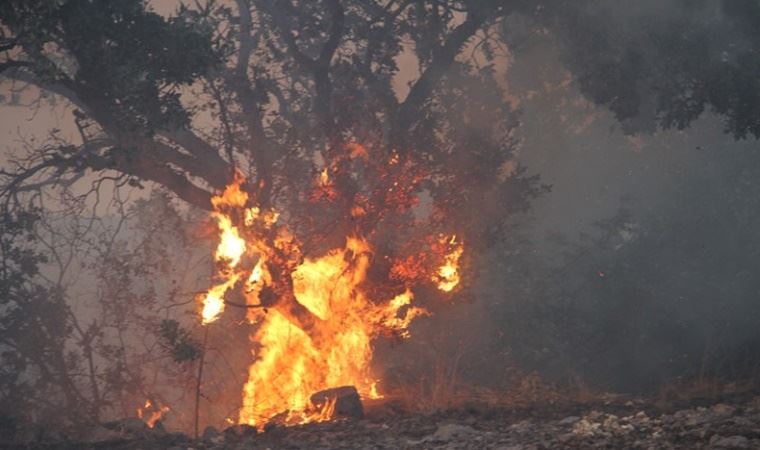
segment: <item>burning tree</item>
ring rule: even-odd
[[[587,27],[584,2],[467,1],[269,0],[205,1],[164,16],[150,10],[142,0],[112,2],[7,0],[0,5],[0,71],[9,87],[34,103],[65,101],[75,136],[53,129],[45,142],[29,144],[0,171],[4,213],[47,204],[48,193],[57,192],[70,205],[67,214],[84,215],[108,188],[148,187],[168,192],[192,207],[210,211],[217,231],[216,274],[209,289],[198,298],[203,323],[215,323],[228,306],[244,308],[251,324],[256,356],[250,368],[238,421],[259,425],[285,409],[292,421],[312,420],[307,397],[313,391],[349,383],[368,396],[377,395],[377,377],[370,371],[371,341],[379,335],[407,336],[409,322],[441,299],[463,294],[478,268],[478,257],[501,232],[509,215],[525,209],[530,198],[544,190],[514,161],[516,117],[498,75],[513,57],[507,18],[521,13],[530,32],[543,33],[550,28],[566,41],[563,49],[586,94],[613,109],[621,119],[630,119],[650,102],[663,126],[685,126],[709,105],[729,118],[729,129],[739,136],[756,133],[756,97],[735,94],[757,83],[753,48],[728,44],[736,54],[702,45],[704,28],[682,24],[681,45],[695,49],[686,59],[669,59],[667,49],[643,59],[625,35],[617,41],[598,38],[607,28]],[[747,2],[724,9],[727,24],[758,13]],[[658,101],[644,102],[630,85],[653,86]],[[705,62],[715,63],[704,79],[687,76]],[[735,29],[750,36],[755,30],[745,24]],[[669,62],[665,72],[657,57]]]
[[[292,420],[308,420],[308,394],[341,384],[355,385],[364,396],[377,395],[377,378],[370,372],[371,340],[380,334],[406,336],[408,322],[424,311],[425,302],[462,288],[460,266],[470,264],[510,213],[524,209],[540,188],[513,160],[515,115],[502,97],[493,62],[501,50],[493,32],[510,8],[496,2],[313,2],[267,1],[207,2],[166,17],[147,10],[143,1],[95,2],[74,0],[59,3],[12,1],[1,5],[3,60],[0,70],[13,83],[31,86],[25,93],[67,100],[78,135],[73,140],[54,130],[45,144],[31,147],[3,171],[3,200],[7,209],[44,198],[37,194],[57,190],[77,200],[81,212],[103,185],[162,187],[194,207],[210,210],[219,228],[218,273],[209,291],[201,296],[203,323],[212,323],[228,304],[247,308],[257,352],[244,391],[239,421],[259,425],[280,411],[291,410]],[[404,58],[415,60],[408,86],[404,86],[399,64]]]

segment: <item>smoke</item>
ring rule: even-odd
[[[633,84],[640,110],[622,122],[608,107],[595,104],[586,97],[568,67],[573,67],[561,35],[538,32],[534,18],[514,15],[504,25],[510,53],[497,61],[495,70],[504,72],[504,100],[518,107],[516,162],[552,188],[531,202],[530,211],[510,220],[505,231],[494,238],[495,245],[465,270],[472,291],[412,326],[414,339],[390,350],[380,348],[378,365],[386,371],[385,380],[393,386],[423,381],[429,391],[439,384],[508,388],[518,381],[513,374],[536,370],[546,380],[625,392],[652,392],[674,383],[698,378],[731,379],[751,377],[760,351],[760,333],[756,329],[760,313],[757,303],[760,241],[752,236],[760,217],[756,199],[760,189],[760,159],[755,140],[737,140],[725,131],[725,118],[707,112],[683,130],[657,128],[651,86]],[[647,30],[678,24],[698,24],[711,36],[709,54],[715,59],[725,58],[731,33],[722,8],[713,4],[675,0],[630,3],[596,2],[577,9],[575,18],[602,25],[598,37],[612,47],[638,41],[645,43]],[[649,43],[639,49],[648,66],[663,58],[662,49]]]
[[[509,25],[515,55],[507,74],[511,97],[518,99],[521,114],[519,160],[553,189],[532,203],[531,213],[518,219],[493,258],[483,288],[495,343],[491,347],[513,356],[492,365],[494,378],[504,371],[503,363],[538,369],[547,379],[578,382],[623,391],[656,390],[669,383],[700,376],[729,379],[752,376],[760,344],[756,279],[760,264],[758,241],[753,235],[760,216],[756,201],[760,184],[757,172],[760,162],[755,140],[737,141],[725,132],[725,119],[707,113],[684,130],[655,131],[648,100],[642,97],[640,114],[621,124],[607,108],[590,103],[581,93],[577,81],[562,63],[564,43],[531,32],[530,23],[516,18]],[[727,24],[716,5],[675,1],[667,2],[597,2],[578,16],[605,25],[599,38],[609,40],[611,45],[640,38],[645,31],[665,23],[698,23],[711,32],[710,55],[726,58]],[[661,49],[641,47],[643,58],[657,61]]]

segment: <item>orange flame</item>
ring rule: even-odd
[[[300,423],[319,419],[308,414],[310,396],[315,392],[334,386],[354,385],[362,396],[378,398],[376,383],[369,368],[372,355],[371,340],[384,330],[396,330],[403,336],[408,335],[406,328],[414,317],[422,313],[421,309],[408,307],[412,297],[411,290],[399,295],[385,307],[375,306],[361,289],[370,261],[371,250],[367,242],[359,238],[348,238],[345,248],[332,250],[320,258],[307,259],[292,272],[293,290],[297,301],[320,320],[320,333],[313,337],[276,310],[270,310],[253,339],[263,347],[249,370],[249,379],[245,386],[240,422],[256,426],[263,425],[271,417],[285,410],[290,411],[285,423]],[[409,308],[404,312],[399,311],[403,307]]]
[[[218,196],[214,196],[211,200],[212,205],[216,210],[223,206],[236,207],[240,208],[245,206],[248,200],[248,194],[242,189],[242,185],[245,181],[244,177],[240,172],[235,171],[233,182],[227,186],[222,194]]]
[[[322,422],[330,420],[334,415],[335,409],[337,402],[337,397],[329,397],[325,403],[319,410],[314,417],[313,421],[318,422]]]
[[[170,409],[168,406],[156,404],[155,405],[147,398],[143,407],[138,407],[136,411],[137,417],[143,420],[149,428],[154,428],[156,424]]]
[[[460,259],[463,253],[464,249],[463,243],[457,241],[455,234],[448,241],[448,246],[452,248],[444,257],[444,263],[438,269],[432,280],[436,282],[437,286],[441,291],[448,292],[452,291],[459,283],[461,278],[459,272],[459,267]],[[446,242],[445,237],[442,242]]]
[[[327,168],[324,168],[320,173],[319,178],[319,182],[321,186],[325,186],[329,185],[330,181],[329,173]]]
[[[363,286],[374,254],[370,244],[360,236],[347,237],[344,248],[335,248],[318,257],[303,257],[297,239],[282,225],[278,225],[276,211],[264,211],[258,206],[248,206],[249,196],[241,187],[245,180],[237,175],[232,184],[212,200],[220,235],[219,244],[215,256],[219,266],[218,281],[202,299],[201,319],[203,324],[213,323],[224,311],[224,296],[228,291],[242,287],[248,305],[261,305],[266,300],[267,308],[250,308],[248,319],[259,324],[251,339],[258,344],[255,357],[248,370],[248,379],[243,388],[241,409],[238,422],[261,428],[275,416],[282,423],[293,424],[327,420],[333,416],[329,405],[318,408],[310,403],[311,394],[333,387],[351,385],[365,398],[380,398],[377,379],[370,368],[373,354],[372,340],[380,335],[409,336],[409,326],[415,318],[429,313],[413,305],[414,295],[409,287],[391,299],[372,298]],[[439,288],[449,291],[459,283],[458,264],[463,249],[453,236],[450,242],[453,252],[445,256],[445,264],[435,275],[425,274],[425,281],[434,276]],[[310,326],[305,325],[293,314],[293,308],[310,317]],[[329,175],[326,168],[320,175],[320,184],[330,183]],[[291,302],[289,307],[281,307],[287,301]]]
[[[227,260],[229,268],[235,267],[239,262],[241,257],[246,249],[246,242],[241,238],[237,227],[233,226],[230,219],[223,215],[217,215],[218,224],[221,234],[220,242],[216,252],[216,259],[219,261]]]
[[[201,314],[203,324],[207,324],[216,321],[224,311],[225,307],[224,300],[224,295],[230,287],[231,287],[236,283],[238,278],[234,275],[223,283],[215,286],[210,289],[203,300],[203,306]]]

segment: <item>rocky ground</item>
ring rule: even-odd
[[[479,405],[428,415],[392,412],[390,408],[368,409],[365,419],[346,419],[333,422],[274,429],[261,433],[246,427],[236,427],[220,432],[207,428],[203,438],[194,440],[182,434],[144,428],[141,422],[128,420],[109,428],[99,429],[87,439],[75,442],[64,440],[8,445],[4,448],[97,449],[169,449],[173,450],[250,449],[498,449],[504,450],[613,448],[670,449],[697,449],[701,448],[732,449],[760,448],[760,397],[707,401],[692,400],[686,404],[665,406],[643,401],[557,407],[546,406],[523,409],[496,408]]]

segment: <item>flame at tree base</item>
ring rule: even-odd
[[[361,239],[349,238],[345,249],[337,249],[318,259],[307,259],[293,272],[293,286],[296,299],[320,320],[317,332],[311,335],[305,332],[277,311],[270,311],[252,339],[263,348],[250,368],[248,381],[245,386],[240,422],[255,426],[284,411],[288,411],[286,422],[302,423],[326,417],[323,411],[314,412],[310,403],[311,394],[331,387],[351,385],[365,398],[379,398],[376,388],[377,380],[371,375],[372,339],[384,330],[405,331],[412,319],[423,312],[420,308],[408,307],[401,313],[401,308],[407,306],[412,298],[410,290],[402,293],[383,307],[370,302],[360,287],[365,278],[370,259],[370,252],[367,243]]]
[[[276,225],[277,213],[263,211],[257,206],[247,208],[248,196],[241,188],[244,179],[239,175],[223,194],[212,199],[221,239],[215,256],[219,265],[218,283],[207,292],[202,305],[202,322],[207,325],[217,320],[224,310],[224,296],[229,290],[242,288],[247,305],[257,307],[249,309],[248,319],[258,327],[251,337],[256,351],[243,390],[242,405],[237,422],[261,428],[276,416],[279,423],[292,424],[328,420],[332,414],[311,404],[310,397],[314,393],[338,386],[354,386],[363,398],[380,398],[377,389],[378,379],[372,374],[371,365],[373,353],[372,342],[379,334],[391,334],[401,337],[409,337],[408,327],[414,318],[428,312],[411,304],[414,297],[409,285],[391,298],[371,298],[363,287],[373,254],[368,242],[360,237],[347,237],[345,247],[332,250],[317,258],[302,258],[297,240],[284,227]],[[458,283],[457,264],[462,252],[460,244],[453,255],[442,257],[447,272],[438,274],[441,291],[451,291]],[[308,328],[297,315],[309,315]],[[419,278],[433,279],[430,274]]]

